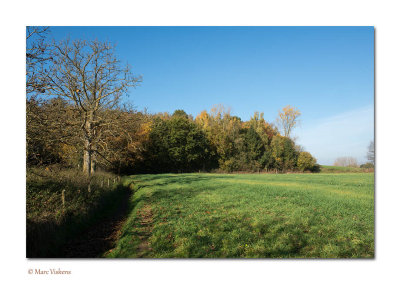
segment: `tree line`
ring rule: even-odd
[[[119,173],[141,173],[186,172],[219,170],[224,172],[243,171],[314,171],[318,169],[315,158],[296,144],[290,137],[291,132],[298,122],[300,111],[288,105],[278,115],[277,124],[280,128],[282,136],[275,125],[265,121],[263,113],[255,112],[249,121],[243,121],[222,106],[213,107],[209,112],[204,111],[194,118],[183,110],[177,110],[172,114],[164,113],[150,114],[145,111],[138,111],[130,106],[120,103],[123,96],[129,95],[131,88],[138,86],[142,80],[141,76],[134,76],[129,65],[123,65],[117,57],[114,46],[108,42],[77,40],[73,41],[45,42],[47,28],[27,27],[27,67],[26,80],[27,96],[26,107],[27,129],[27,166],[47,165],[58,164],[64,166],[81,168],[89,177],[98,168]]]
[[[220,170],[224,172],[243,171],[257,172],[262,171],[317,171],[316,161],[311,154],[302,150],[290,137],[282,136],[274,125],[265,121],[263,113],[255,112],[249,121],[243,121],[222,106],[213,107],[209,112],[204,111],[194,118],[182,110],[177,110],[172,114],[165,113],[151,114],[125,106],[99,111],[99,115],[106,121],[112,121],[112,124],[104,124],[97,134],[96,151],[92,157],[91,170],[94,171],[98,168],[119,173],[142,173],[187,172]],[[27,163],[31,166],[58,164],[63,166],[80,168],[85,171],[85,139],[79,111],[76,107],[61,97],[49,99],[30,98],[27,102]]]

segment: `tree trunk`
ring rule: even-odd
[[[94,137],[93,120],[94,122],[94,114],[93,112],[89,112],[86,116],[85,131],[85,136],[83,166],[83,172],[87,174],[90,177],[93,172],[94,174],[95,168],[94,155],[92,142]]]
[[[96,169],[96,156],[97,156],[95,151],[92,151],[91,158],[91,174],[95,174],[94,173]]]
[[[85,144],[84,154],[83,161],[83,172],[89,176],[91,175],[92,165],[92,155],[90,147],[90,143],[88,139],[86,139]]]

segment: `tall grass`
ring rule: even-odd
[[[118,182],[119,178],[112,174],[100,172],[95,174],[91,180],[90,192],[88,192],[89,180],[78,170],[29,168],[27,172],[26,193],[26,226],[27,237],[26,241],[27,249],[26,254],[27,258],[48,257],[63,257],[63,247],[66,243],[92,225],[106,217],[116,210],[124,197],[127,189]]]

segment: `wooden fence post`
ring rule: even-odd
[[[90,194],[91,190],[92,177],[89,177],[88,191]]]
[[[62,201],[63,210],[65,207],[65,189],[63,189],[62,192],[62,197],[61,195]]]

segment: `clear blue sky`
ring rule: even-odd
[[[220,103],[232,108],[232,113],[247,121],[255,111],[264,112],[267,120],[273,123],[279,109],[289,104],[295,106],[302,112],[301,125],[296,131],[297,142],[314,155],[320,164],[332,164],[335,158],[341,156],[354,156],[361,162],[365,162],[367,146],[374,136],[374,27],[368,27],[51,27],[52,36],[56,39],[62,39],[69,35],[72,39],[77,38],[108,40],[116,43],[119,59],[132,65],[134,74],[143,75],[143,84],[132,91],[129,99],[140,109],[147,108],[151,112],[172,112],[176,109],[182,109],[195,116],[201,111]]]

